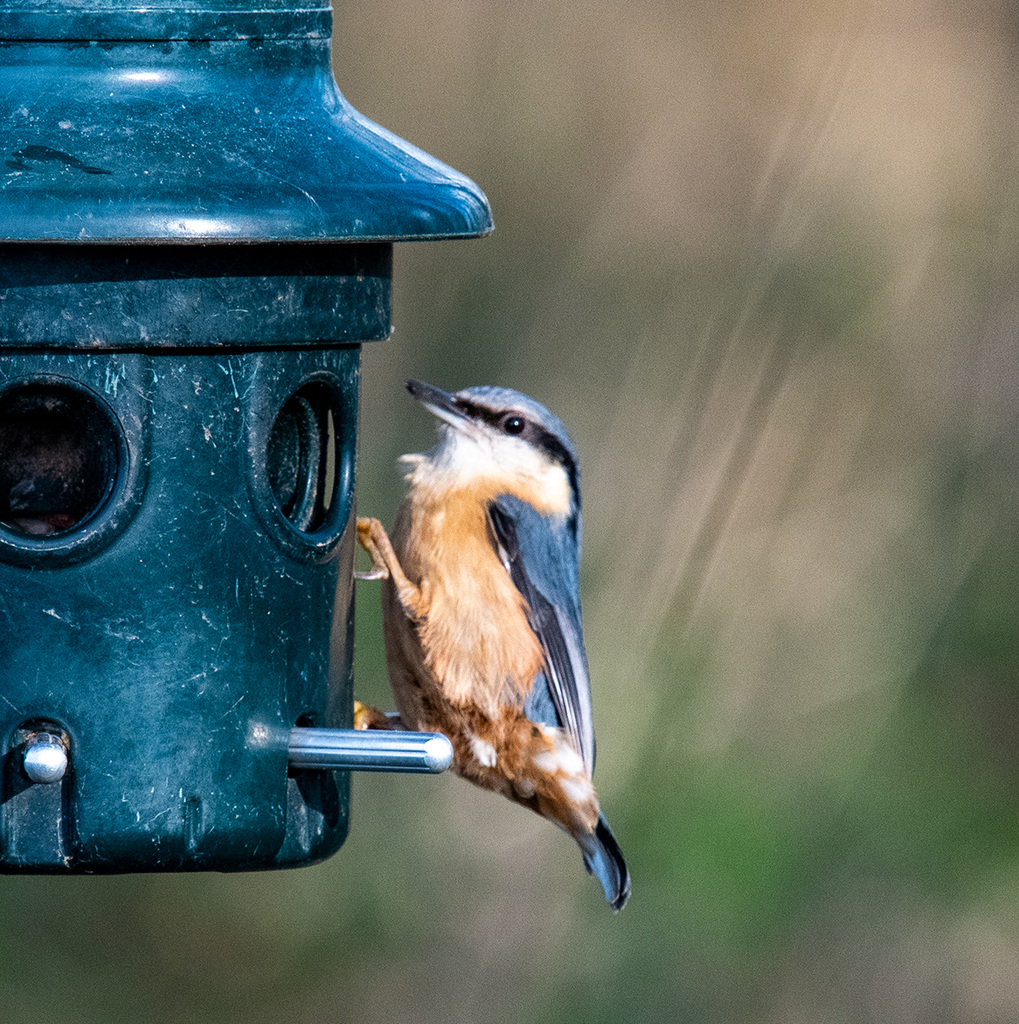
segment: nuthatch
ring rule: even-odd
[[[579,474],[575,449],[561,422],[539,403],[516,391],[494,387],[470,387],[454,394],[411,380],[407,390],[440,420],[438,444],[428,453],[402,456],[409,488],[390,540],[377,519],[358,519],[358,538],[374,560],[374,575],[386,577],[382,594],[387,665],[401,725],[406,729],[443,732],[454,744],[453,770],[475,784],[500,793],[557,823],[577,841],[588,871],[598,878],[613,909],[622,909],[632,888],[624,858],[600,810],[592,782],[595,752],[588,669],[582,634],[578,578],[581,528]],[[385,715],[362,705],[357,716],[361,727],[386,727]]]

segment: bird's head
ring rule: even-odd
[[[573,514],[579,511],[579,472],[575,448],[561,421],[538,402],[512,389],[488,386],[470,387],[452,394],[420,381],[408,381],[407,390],[441,421],[437,446],[425,456],[405,456],[413,475],[426,472],[432,483],[439,486],[479,487],[497,493],[513,494],[546,514]]]

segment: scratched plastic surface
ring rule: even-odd
[[[237,3],[137,5],[77,2],[0,4],[0,125],[4,182],[0,194],[0,239],[119,240],[127,239],[240,240],[420,239],[480,235],[492,230],[491,214],[483,192],[467,178],[361,116],[339,94],[330,66],[330,7],[260,3],[254,12]]]
[[[310,377],[337,389],[344,468],[352,475],[359,349],[352,347],[321,352],[194,354],[0,354],[0,378],[7,383],[44,378],[62,388],[81,388],[124,432],[114,489],[98,514],[72,530],[37,538],[0,526],[0,736],[7,737],[3,800],[0,804],[0,869],[103,871],[272,867],[317,860],[337,849],[346,834],[350,784],[347,773],[287,773],[289,730],[300,718],[321,726],[349,727],[352,696],[349,635],[352,488],[342,488],[334,509],[311,534],[295,529],[277,509],[267,478],[266,455],[274,414]],[[70,738],[71,769],[61,784],[28,787],[17,766],[17,728],[35,719],[56,722]]]
[[[242,347],[247,350],[357,343],[385,339],[391,330],[392,245],[388,243],[204,243],[200,245],[0,243],[0,346],[86,349]]]
[[[269,868],[307,864],[335,852],[348,833],[349,773],[288,769],[288,739],[294,726],[351,726],[353,502],[360,345],[389,336],[393,240],[485,234],[492,227],[487,201],[471,181],[362,118],[338,94],[329,66],[330,9],[261,2],[255,11],[235,0],[187,5],[27,0],[0,8],[0,136],[3,140],[0,205],[0,871],[79,872]],[[64,737],[70,766],[59,783],[30,785],[19,760],[37,728]]]

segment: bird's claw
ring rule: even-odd
[[[392,730],[400,727],[399,715],[394,716],[388,715],[376,708],[354,700],[354,717],[353,721],[355,730]]]
[[[358,542],[371,558],[372,564],[368,570],[354,572],[354,578],[360,580],[379,580],[389,578],[390,572],[387,566],[377,538],[381,535],[385,537],[385,532],[378,520],[366,517],[358,517],[356,522]]]
[[[418,586],[409,580],[403,570],[396,555],[391,541],[380,521],[370,517],[357,517],[357,540],[372,559],[372,567],[363,574],[354,574],[360,579],[392,579],[399,599],[406,612],[415,621],[420,620],[427,612],[427,602]]]
[[[383,566],[373,566],[371,569],[363,571],[354,570],[353,577],[358,580],[369,581],[384,579],[388,578],[389,574],[387,569]]]

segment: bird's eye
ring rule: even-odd
[[[514,435],[519,435],[524,431],[525,425],[525,421],[521,416],[511,415],[506,418],[503,422],[503,429],[507,434]]]

